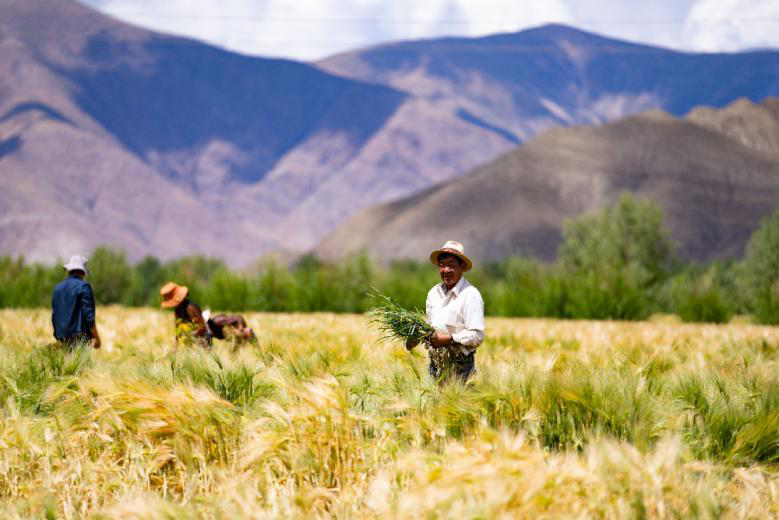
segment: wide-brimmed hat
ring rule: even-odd
[[[176,307],[188,296],[188,287],[179,285],[173,282],[167,282],[160,290],[160,294],[162,297],[161,307],[166,308]]]
[[[67,272],[78,270],[82,271],[87,274],[90,273],[87,266],[88,258],[78,255],[73,255],[70,259],[63,267]]]
[[[446,253],[454,255],[463,261],[465,264],[463,271],[469,271],[473,266],[471,259],[464,253],[464,247],[460,242],[454,241],[447,241],[442,247],[431,252],[430,257],[431,263],[438,266],[438,259],[441,254]]]

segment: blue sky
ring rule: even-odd
[[[561,22],[615,37],[679,49],[702,51],[732,51],[763,47],[779,47],[779,0],[545,0],[541,1],[471,0],[220,0],[80,0],[118,18],[149,28],[195,38],[247,54],[287,57],[306,60],[317,59],[343,51],[389,41],[449,35],[474,36],[517,30],[551,22]]]

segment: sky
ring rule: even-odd
[[[115,17],[143,27],[195,38],[244,54],[314,60],[345,51],[391,41],[447,36],[479,36],[501,32],[511,32],[551,22],[563,23],[609,36],[681,50],[717,52],[770,47],[779,48],[779,0],[243,0],[80,0]]]

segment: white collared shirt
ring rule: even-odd
[[[457,283],[448,293],[443,283],[435,285],[428,293],[426,301],[426,312],[428,321],[438,331],[450,334],[455,342],[459,344],[459,349],[461,353],[466,355],[475,351],[484,339],[484,306],[482,298],[478,290],[463,277]]]

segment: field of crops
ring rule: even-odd
[[[222,342],[211,352],[173,348],[173,317],[160,311],[118,308],[98,309],[98,325],[105,341],[102,351],[67,354],[50,349],[49,311],[0,311],[0,516],[11,518],[263,518],[270,517],[409,518],[555,518],[562,517],[740,518],[779,517],[779,329],[742,324],[695,326],[663,321],[649,323],[567,322],[547,320],[487,319],[487,338],[477,355],[477,376],[467,385],[436,386],[426,374],[426,353],[419,349],[410,355],[400,345],[382,344],[364,316],[317,314],[251,314],[246,317],[259,336],[258,345],[237,348]]]

